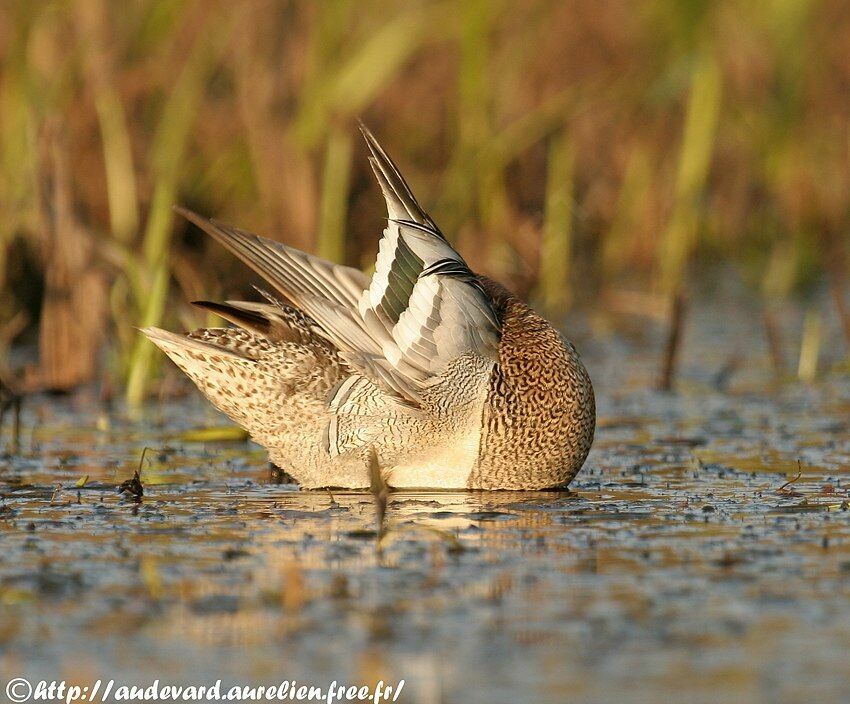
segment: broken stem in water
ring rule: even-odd
[[[12,413],[12,420],[11,439],[9,448],[10,454],[14,455],[18,454],[20,447],[21,415],[23,396],[15,391],[0,378],[0,427],[1,429],[7,411],[11,409]]]
[[[845,292],[846,288],[844,278],[837,266],[831,273],[829,287],[848,346],[850,346],[850,311],[845,300]]]
[[[379,552],[381,548],[381,543],[386,533],[385,517],[389,493],[389,489],[381,474],[380,467],[376,451],[371,447],[369,451],[368,465],[370,480],[370,490],[375,500],[377,523],[377,547]]]
[[[785,364],[782,344],[781,331],[773,311],[766,307],[763,310],[762,317],[768,348],[775,376],[777,380],[782,378],[784,372]]]
[[[662,366],[662,370],[658,385],[659,390],[667,391],[671,390],[674,382],[679,349],[681,344],[682,329],[686,312],[686,298],[684,292],[680,290],[673,298],[668,335],[666,343]]]

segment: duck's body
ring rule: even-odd
[[[473,274],[417,203],[397,169],[371,135],[364,131],[372,153],[371,161],[387,201],[389,217],[373,277],[183,211],[187,217],[237,254],[287,298],[285,303],[269,296],[269,303],[200,303],[239,326],[179,335],[153,328],[144,332],[173,359],[216,406],[249,431],[253,439],[268,449],[271,460],[308,488],[329,486],[359,488],[370,485],[370,462],[376,461],[385,481],[392,487],[495,489],[537,489],[566,485],[581,468],[591,445],[595,422],[594,395],[589,377],[575,350],[541,317],[495,282]]]

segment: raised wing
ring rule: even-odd
[[[462,258],[453,250],[429,216],[422,210],[399,171],[368,130],[361,126],[371,153],[370,161],[386,200],[389,218],[379,249],[375,272],[371,281],[359,270],[341,266],[278,243],[200,216],[181,207],[177,210],[232,251],[317,323],[317,330],[337,347],[343,359],[357,372],[406,405],[420,406],[422,392],[456,358],[468,353],[496,360],[501,327],[488,297]],[[339,400],[329,399],[331,407]]]
[[[420,383],[436,375],[452,360],[466,353],[474,353],[481,357],[496,359],[500,333],[500,325],[490,300],[461,256],[451,247],[430,217],[421,208],[395,165],[368,129],[360,125],[370,151],[370,162],[386,201],[389,219],[381,241],[375,271],[368,288],[359,299],[358,311],[375,339],[391,338],[394,344],[383,348],[386,360]]]

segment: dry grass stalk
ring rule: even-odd
[[[94,244],[89,234],[81,227],[73,212],[70,171],[63,139],[58,122],[48,125],[45,136],[45,157],[50,165],[51,178],[42,184],[42,213],[45,289],[39,332],[40,365],[31,383],[47,389],[66,391],[93,380],[97,373],[100,351],[107,323],[105,278],[96,261]]]

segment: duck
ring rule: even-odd
[[[176,206],[175,210],[239,258],[271,286],[260,301],[193,302],[232,325],[178,334],[154,327],[142,330],[194,383],[207,399],[268,451],[269,459],[305,489],[334,488],[359,489],[374,486],[375,471],[389,489],[538,490],[566,487],[584,464],[594,438],[595,400],[591,379],[574,345],[528,305],[498,282],[473,272],[420,205],[396,165],[369,130],[361,124],[371,166],[385,200],[388,215],[372,276]]]

